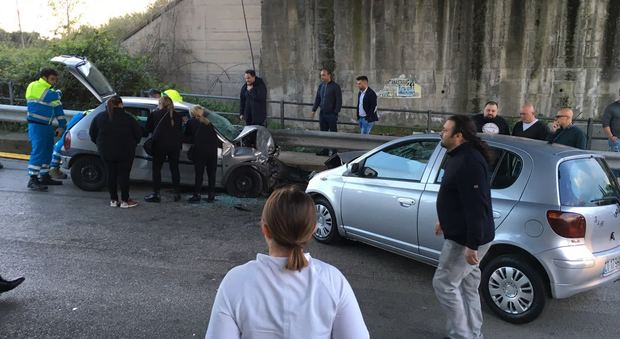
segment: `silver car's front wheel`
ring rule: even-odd
[[[340,239],[337,228],[337,220],[330,204],[324,197],[315,197],[316,225],[315,231],[313,235],[317,241],[325,243],[332,243]]]
[[[481,290],[483,298],[488,306],[502,319],[512,323],[525,323],[536,319],[542,311],[546,302],[546,288],[542,272],[537,268],[531,259],[519,255],[505,254],[493,258],[482,266]]]

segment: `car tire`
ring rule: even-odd
[[[545,306],[547,295],[547,291],[544,280],[540,271],[526,259],[515,255],[502,255],[490,260],[482,269],[480,288],[484,301],[492,311],[502,319],[510,323],[519,324],[531,322],[541,314]]]
[[[238,197],[257,197],[263,190],[263,182],[261,174],[252,168],[247,166],[243,166],[234,170],[229,177],[226,183],[227,192],[231,195]]]
[[[340,241],[341,237],[338,231],[338,225],[336,216],[332,207],[328,200],[321,196],[316,196],[314,199],[316,214],[316,228],[313,234],[314,239],[322,243],[336,243]]]
[[[98,157],[94,156],[82,156],[76,160],[71,166],[71,178],[74,184],[81,189],[87,191],[98,191],[106,186],[106,174],[102,160]]]

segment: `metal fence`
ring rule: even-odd
[[[425,125],[406,126],[400,125],[392,125],[379,123],[375,125],[391,128],[407,128],[416,129],[428,133],[432,131],[434,117],[439,118],[442,120],[454,114],[464,114],[473,115],[478,113],[465,113],[443,112],[428,110],[417,110],[386,108],[378,108],[379,112],[384,113],[388,112],[414,114],[418,118],[425,119]],[[318,120],[308,118],[292,117],[286,114],[286,110],[287,106],[293,106],[312,107],[314,103],[308,103],[282,100],[267,100],[267,104],[277,104],[279,108],[275,115],[272,109],[272,114],[267,117],[268,121],[278,121],[281,129],[287,128],[286,121],[309,123],[318,123]],[[602,131],[602,124],[599,129],[595,129],[595,125],[601,125],[599,120],[589,118],[587,119],[574,119],[575,124],[586,131],[587,143],[587,148],[591,148],[593,140],[608,140]],[[239,101],[241,99],[237,97],[208,95],[192,93],[181,93],[182,96],[218,100]],[[354,122],[338,121],[338,125],[353,126],[359,126]],[[554,118],[538,117],[538,119],[546,123],[554,121]],[[342,109],[356,111],[357,107],[353,106],[342,106]]]

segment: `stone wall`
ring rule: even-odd
[[[269,85],[271,98],[311,102],[319,81],[319,70],[322,65],[334,66],[336,81],[342,85],[344,104],[353,105],[356,97],[355,76],[363,74],[370,78],[370,85],[377,90],[389,79],[402,74],[415,78],[422,86],[422,99],[380,99],[379,107],[456,112],[478,112],[487,100],[499,100],[501,114],[516,116],[522,101],[532,101],[540,114],[552,117],[561,106],[570,105],[584,118],[599,116],[604,106],[615,99],[620,88],[619,68],[620,64],[620,2],[612,0],[473,0],[469,1],[453,0],[310,0],[306,1],[270,0],[262,4],[262,44],[267,47],[261,53],[261,70]],[[407,118],[407,114],[385,113],[382,120],[397,122]],[[349,112],[342,115],[344,120],[353,113]],[[292,114],[310,111],[306,108]]]
[[[125,41],[123,45],[133,54],[150,54],[154,56],[154,61],[161,71],[163,82],[171,82],[183,89],[195,93],[218,95],[237,95],[243,82],[244,70],[253,68],[251,55],[240,1],[220,0],[183,0],[174,2],[160,15]],[[261,40],[261,0],[244,0],[249,33],[256,67],[260,66]]]

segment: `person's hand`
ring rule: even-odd
[[[189,121],[189,118],[187,116],[183,116],[182,119],[182,123],[185,124]]]
[[[469,248],[466,247],[465,252],[465,258],[468,264],[472,265],[476,265],[479,264],[479,259],[477,254],[477,250],[473,250]]]
[[[239,118],[242,122],[244,119],[244,115],[240,115]]]
[[[61,136],[64,132],[64,129],[60,127],[58,127],[55,132],[55,136],[57,137]]]
[[[442,235],[443,233],[443,231],[439,222],[438,221],[435,225],[434,230],[435,235],[438,236]]]
[[[554,132],[561,127],[559,125],[558,123],[554,121],[549,127],[551,131],[552,132]]]
[[[614,135],[614,137],[613,135],[610,139],[609,137],[609,140],[614,143],[618,141],[618,137]]]
[[[57,95],[58,93],[59,98],[61,98],[63,93],[62,92],[60,89],[56,89]]]
[[[312,111],[314,112],[311,112],[310,117],[311,119],[315,119],[316,113],[316,111]]]

